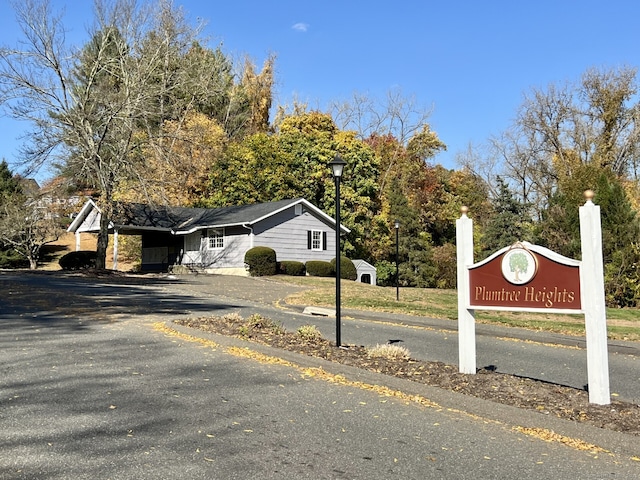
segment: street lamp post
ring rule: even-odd
[[[341,278],[340,265],[340,209],[340,182],[345,164],[347,163],[337,154],[334,159],[328,164],[331,166],[336,188],[335,212],[336,250],[336,343],[337,347],[341,347],[341,301],[340,294],[341,290],[340,285]]]
[[[395,234],[396,238],[395,241],[396,245],[395,266],[395,274],[396,296],[396,301],[399,301],[399,271],[398,267],[399,255],[399,232],[400,222],[396,219],[394,224],[395,228]]]

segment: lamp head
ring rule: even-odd
[[[331,167],[334,178],[339,178],[342,176],[344,167],[347,163],[338,155],[337,154],[334,158],[329,164]]]
[[[396,219],[394,223],[395,229],[398,230],[400,226],[400,224],[399,220]]]

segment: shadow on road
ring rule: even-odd
[[[2,271],[0,275],[0,289],[2,296],[0,307],[0,330],[20,328],[53,327],[77,331],[97,322],[111,323],[124,316],[141,315],[174,315],[206,313],[236,306],[210,302],[206,297],[189,293],[187,288],[181,293],[164,287],[181,283],[189,283],[185,280],[154,275],[143,275],[127,276],[115,274],[89,275],[71,274],[64,272],[13,272]]]

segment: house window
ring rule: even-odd
[[[312,250],[322,250],[322,232],[320,231],[316,230],[312,231]]]
[[[323,231],[319,230],[310,230],[309,233],[309,249],[313,250],[318,251],[326,249],[326,236]]]
[[[224,229],[208,229],[208,241],[207,246],[208,244],[208,249],[214,250],[219,249],[224,249]]]

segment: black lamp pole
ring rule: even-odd
[[[395,228],[396,240],[395,271],[396,298],[397,301],[399,301],[399,271],[398,267],[399,255],[399,230],[400,224],[398,220],[396,219],[394,224]]]
[[[329,164],[332,169],[333,176],[335,180],[336,190],[336,203],[335,207],[336,213],[335,225],[336,237],[335,241],[336,245],[336,344],[339,348],[341,345],[341,301],[340,294],[341,290],[340,285],[341,278],[340,265],[340,220],[340,182],[345,164],[347,163],[337,154],[334,159]]]

